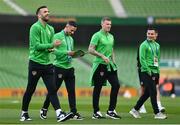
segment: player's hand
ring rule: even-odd
[[[55,49],[54,48],[52,49],[48,49],[49,52],[54,52]]]
[[[75,52],[76,51],[69,51],[68,54],[70,56],[74,56]]]
[[[105,57],[107,56],[102,55],[101,58],[108,64],[110,62],[109,58]]]
[[[59,40],[55,40],[53,44],[54,47],[56,47],[60,45],[61,43],[61,41]]]

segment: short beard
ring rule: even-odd
[[[44,22],[48,22],[49,21],[49,17],[47,20],[44,16],[42,19]]]
[[[48,22],[50,20],[48,19],[43,18],[42,20],[45,22]]]

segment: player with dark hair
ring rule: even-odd
[[[161,112],[165,112],[165,108],[161,105],[160,97],[159,82],[159,78],[160,74],[159,73],[155,73],[154,76],[155,77],[154,81],[156,85],[157,93],[157,101],[158,107]],[[138,48],[137,61],[138,63],[137,64],[139,77],[141,88],[141,94],[145,93],[144,92],[144,86],[143,82],[141,78],[141,66],[139,58],[139,50]],[[143,104],[140,109],[139,112],[142,113],[146,113],[146,109],[144,105],[145,104]],[[156,41],[158,36],[158,32],[159,31],[155,30],[154,41]],[[158,50],[160,51],[160,49]],[[160,52],[158,53],[160,54]],[[159,57],[160,59],[160,56]]]
[[[77,120],[81,120],[83,119],[79,113],[77,113],[76,104],[75,85],[75,78],[74,69],[72,65],[72,59],[75,53],[74,48],[74,41],[72,37],[71,37],[77,29],[77,25],[76,22],[72,21],[68,21],[64,29],[60,32],[54,35],[54,41],[61,41],[61,45],[52,50],[56,57],[54,63],[54,69],[56,88],[56,90],[57,92],[64,80],[68,94],[69,104],[72,114],[72,119]],[[40,112],[40,115],[41,119],[46,119],[47,117],[47,113],[50,102],[49,95],[47,95],[46,99],[44,102],[44,104]]]
[[[157,92],[155,80],[156,79],[155,75],[160,73],[159,69],[160,53],[160,46],[154,39],[156,35],[156,32],[154,28],[148,28],[147,33],[147,39],[143,42],[141,44],[139,48],[139,59],[141,67],[140,68],[140,74],[141,82],[143,83],[144,87],[144,91],[134,107],[129,113],[135,118],[141,118],[141,117],[138,111],[139,111],[140,108],[149,97],[150,97],[152,106],[154,111],[155,116],[153,117],[156,119],[166,119],[167,117],[167,116],[159,111],[157,103]]]
[[[29,51],[30,49],[29,57],[28,78],[28,82],[26,90],[23,97],[22,106],[22,111],[20,121],[28,121],[33,120],[29,117],[28,110],[29,104],[31,100],[31,98],[36,88],[38,82],[40,78],[41,77],[48,91],[49,99],[55,110],[56,111],[57,121],[64,121],[68,119],[69,119],[72,114],[71,113],[65,114],[60,108],[60,106],[57,94],[55,88],[55,84],[53,80],[53,67],[50,61],[50,52],[49,50],[55,47],[57,47],[61,44],[60,41],[56,41],[52,42],[52,41],[54,34],[54,28],[51,26],[47,24],[47,23],[49,19],[49,11],[47,7],[46,6],[42,6],[37,9],[36,14],[38,18],[38,21],[31,26],[29,36],[30,44]]]

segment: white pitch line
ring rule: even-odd
[[[27,12],[15,3],[13,1],[9,0],[3,0],[5,3],[13,9],[20,14],[24,16],[27,16],[29,14]]]
[[[109,0],[110,3],[117,17],[127,17],[127,15],[122,4],[120,0]]]

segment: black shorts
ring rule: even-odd
[[[159,83],[159,73],[153,73],[152,76],[151,76],[156,85],[160,84]],[[139,69],[138,71],[139,79],[141,87],[142,86],[144,86],[143,80],[142,79],[142,75],[141,77],[142,73]]]

